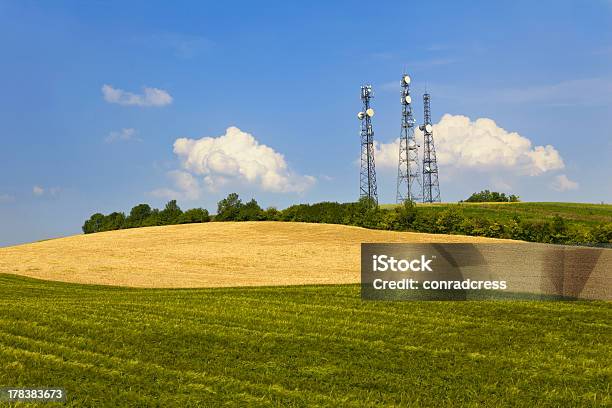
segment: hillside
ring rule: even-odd
[[[567,203],[547,202],[527,202],[505,203],[465,203],[451,203],[418,204],[419,211],[435,213],[440,212],[450,207],[460,207],[465,216],[486,218],[491,221],[506,222],[517,216],[526,221],[550,220],[556,216],[563,217],[569,225],[582,226],[591,226],[602,223],[612,223],[612,204],[604,204]],[[393,208],[397,204],[382,204],[381,208]]]
[[[18,387],[31,387],[35,384],[65,387],[69,406],[335,406],[352,407],[375,406],[544,406],[548,407],[611,406],[610,378],[612,306],[610,302],[365,302],[360,299],[358,285],[191,289],[133,289],[48,282],[0,274],[0,383]]]
[[[67,237],[0,249],[0,273],[9,273],[44,279],[80,283],[143,287],[175,288],[180,287],[208,287],[359,283],[360,242],[500,242],[486,238],[372,230],[349,226],[283,222],[213,222],[206,223],[130,229]]]

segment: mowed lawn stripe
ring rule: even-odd
[[[375,405],[536,405],[553,406],[610,404],[611,317],[612,307],[607,302],[361,302],[358,286],[323,286],[182,290],[123,289],[56,283],[0,275],[0,385],[54,384],[67,387],[73,404],[117,406],[128,400],[134,405],[313,405],[352,406]]]

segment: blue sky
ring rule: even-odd
[[[174,194],[183,208],[202,206],[214,211],[218,200],[234,190],[247,199],[255,196],[262,205],[282,208],[297,202],[352,201],[358,196],[359,123],[355,117],[360,108],[359,85],[370,82],[374,88],[374,128],[381,158],[377,161],[380,201],[392,202],[395,196],[394,141],[400,132],[399,80],[404,69],[412,75],[416,118],[422,120],[420,97],[426,86],[431,94],[435,136],[439,136],[441,190],[443,201],[457,201],[484,187],[514,193],[529,201],[612,202],[612,1],[509,2],[380,2],[369,7],[353,2],[155,2],[57,2],[0,1],[0,246],[77,233],[84,220],[94,212],[126,211],[142,201],[160,207]]]

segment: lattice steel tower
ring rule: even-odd
[[[423,202],[426,203],[440,202],[440,194],[438,176],[438,167],[436,157],[433,134],[433,128],[431,122],[430,99],[430,95],[426,92],[423,96],[424,112],[424,124],[418,128],[424,132],[423,173]]]
[[[413,117],[410,92],[410,85],[411,79],[409,75],[403,74],[401,82],[401,94],[402,114],[401,127],[399,141],[399,154],[396,197],[396,202],[401,203],[409,199],[415,202],[420,199],[421,185],[419,174],[418,147],[415,139],[414,130],[415,121]]]
[[[374,159],[373,132],[371,119],[374,114],[374,110],[370,106],[370,100],[373,96],[371,85],[365,85],[361,87],[361,99],[363,103],[363,109],[358,114],[358,118],[361,122],[361,128],[360,132],[361,138],[361,159],[360,182],[360,198],[367,197],[373,201],[377,206],[378,202],[375,163]]]

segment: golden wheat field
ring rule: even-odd
[[[44,279],[79,283],[142,287],[173,288],[358,283],[360,276],[360,242],[414,243],[445,242],[494,242],[499,240],[475,237],[369,230],[363,228],[337,225],[279,222],[212,222],[208,223],[139,228],[73,236],[9,247],[0,248],[0,273],[9,273]]]

